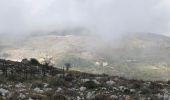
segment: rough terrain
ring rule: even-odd
[[[0,78],[0,99],[3,100],[170,100],[170,81],[144,81],[131,79],[127,79],[120,77],[115,76],[111,76],[104,74],[96,75],[98,74],[92,74],[86,73],[70,70],[65,70],[52,67],[54,66],[49,66],[47,63],[43,65],[38,63],[35,59],[29,60],[31,61],[25,59],[21,62],[17,62],[6,60],[0,59],[0,69],[1,73]],[[66,66],[69,67],[68,63]]]

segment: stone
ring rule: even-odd
[[[0,95],[5,96],[9,93],[9,91],[5,89],[1,88],[0,89]]]
[[[115,82],[111,80],[106,82],[107,85],[112,86],[114,83],[115,85]]]
[[[94,91],[92,92],[88,92],[86,98],[91,100],[92,98],[93,100],[95,92]]]
[[[23,99],[27,98],[25,97],[27,96],[22,93],[20,93],[19,98]]]
[[[39,88],[34,88],[34,91],[38,93],[44,93],[44,91]]]
[[[85,91],[86,89],[86,87],[82,87],[84,86],[80,87],[80,91]]]
[[[61,92],[62,90],[63,89],[59,87],[56,91],[57,92]]]
[[[86,82],[91,80],[90,79],[81,79],[82,82]]]
[[[110,98],[113,99],[117,99],[119,98],[115,95],[111,95]]]

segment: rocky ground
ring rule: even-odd
[[[16,72],[10,74],[10,71],[7,71],[8,75],[3,74],[3,69],[4,67],[10,69],[9,65],[14,66],[16,63],[18,67],[25,64],[22,62],[17,62],[2,60],[0,60],[0,68],[1,73],[0,78],[0,100],[170,100],[170,83],[168,80],[167,82],[163,81],[144,81],[140,80],[126,79],[121,77],[113,76],[109,76],[104,74],[100,75],[84,73],[76,71],[64,71],[61,69],[53,68],[55,69],[55,73],[51,74],[51,71],[47,70],[45,74],[41,74],[41,70],[40,73],[32,75],[28,73],[28,77],[23,77],[24,75],[21,71],[20,73]],[[38,68],[38,67],[43,65],[36,65],[36,66],[30,63],[28,68],[34,67]]]

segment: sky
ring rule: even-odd
[[[170,35],[170,0],[0,0],[0,34],[20,34],[18,35],[25,34],[29,34],[33,32],[42,31],[49,31],[56,30],[60,28],[75,27],[84,27],[90,30],[95,33],[100,34],[107,37],[119,35],[119,34],[129,32],[147,32]]]

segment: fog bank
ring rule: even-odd
[[[95,33],[99,34],[105,37],[113,37],[118,36],[122,33],[131,32],[150,32],[155,33],[166,34],[170,35],[170,1],[168,0],[68,0],[12,0],[0,0],[0,34],[16,34],[23,35],[33,33],[35,32],[52,31],[62,28],[66,29],[71,27],[84,27],[91,31]]]

